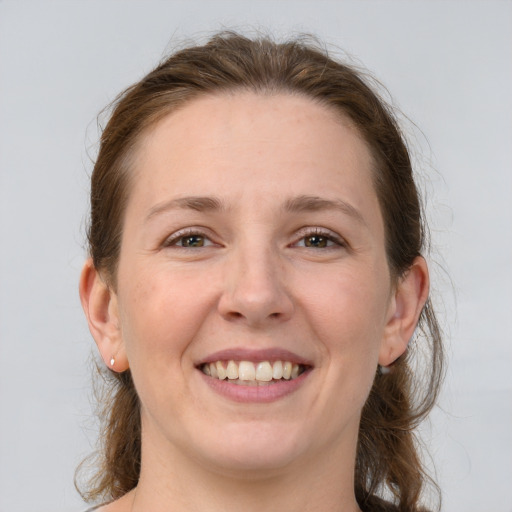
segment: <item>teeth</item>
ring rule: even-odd
[[[257,382],[266,383],[283,379],[288,380],[297,378],[304,370],[303,366],[287,361],[276,361],[272,363],[268,361],[262,361],[256,364],[249,361],[242,361],[238,362],[231,360],[226,363],[221,361],[218,361],[202,365],[201,370],[207,375],[220,380],[228,379],[236,384],[242,384],[249,385],[259,383]]]
[[[229,361],[226,368],[226,375],[228,379],[233,380],[238,379],[239,375],[238,374],[238,368],[237,364],[233,361]]]
[[[216,364],[216,368],[218,376],[218,378],[222,380],[226,378],[226,369],[225,371],[223,364],[222,366],[222,362],[218,361]]]
[[[258,363],[255,374],[255,379],[261,381],[268,382],[272,380],[273,376],[273,370],[270,362],[265,361]]]
[[[245,381],[251,381],[256,379],[256,371],[253,363],[246,361],[240,361],[238,368],[238,379]]]
[[[283,365],[281,361],[276,361],[273,366],[273,378],[276,379],[281,379],[283,376]]]

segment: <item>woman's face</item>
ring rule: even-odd
[[[119,352],[125,352],[141,402],[145,457],[183,457],[222,471],[266,470],[313,463],[318,458],[354,455],[361,409],[368,395],[379,359],[388,353],[387,327],[394,312],[393,292],[385,251],[383,221],[371,178],[372,158],[355,129],[327,109],[303,97],[284,94],[264,96],[248,93],[202,97],[163,119],[145,137],[133,163],[134,182],[127,206],[115,294],[109,307],[119,326]]]

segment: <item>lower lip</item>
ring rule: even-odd
[[[248,403],[267,403],[276,401],[296,391],[305,381],[311,372],[310,368],[294,379],[290,380],[282,380],[271,384],[259,386],[248,386],[233,384],[226,380],[217,379],[206,375],[200,370],[198,370],[203,378],[206,384],[217,393],[235,402]]]

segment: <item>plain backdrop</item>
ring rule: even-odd
[[[142,77],[170,48],[188,38],[201,38],[220,28],[261,29],[279,36],[301,32],[316,33],[325,43],[342,48],[374,73],[389,88],[394,102],[409,118],[404,127],[410,138],[427,199],[434,244],[432,262],[435,298],[445,312],[443,323],[448,335],[449,368],[442,400],[424,433],[444,496],[443,512],[512,512],[512,447],[512,3],[508,1],[321,1],[254,0],[218,1],[19,1],[0,1],[0,512],[71,512],[86,509],[72,486],[74,469],[94,443],[90,385],[92,342],[78,301],[77,282],[83,260],[88,178],[97,146],[96,114],[122,89]]]

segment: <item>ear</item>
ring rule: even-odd
[[[103,360],[108,367],[117,372],[122,372],[129,368],[120,327],[117,295],[105,282],[99,272],[94,266],[90,257],[84,265],[80,279],[79,288],[80,298],[88,323],[90,331],[97,345]]]
[[[379,355],[379,364],[384,367],[389,366],[405,352],[416,327],[422,310],[427,300],[429,291],[429,277],[427,265],[425,259],[419,255],[414,261],[411,267],[398,282],[392,298],[383,340]]]

